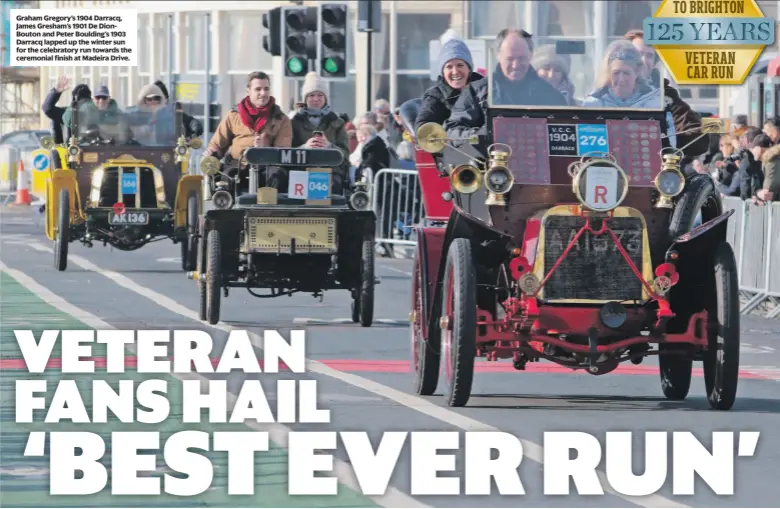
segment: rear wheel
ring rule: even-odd
[[[418,246],[414,265],[412,295],[412,315],[410,322],[412,365],[414,372],[414,384],[416,393],[425,396],[432,395],[436,390],[438,383],[440,364],[440,348],[441,338],[436,327],[433,335],[426,339],[429,326],[427,279],[423,261],[422,246]]]
[[[185,225],[186,237],[181,243],[181,247],[182,269],[186,271],[192,271],[196,268],[198,253],[198,241],[196,236],[197,232],[198,216],[198,197],[197,193],[193,192],[188,197],[186,223]]]
[[[669,230],[669,237],[670,241],[685,233],[689,232],[697,225],[697,219],[702,222],[706,222],[719,216],[722,212],[722,204],[711,178],[706,175],[696,175],[690,180],[677,203],[670,221]],[[660,344],[659,349],[659,362],[662,391],[667,398],[673,400],[684,400],[689,393],[692,375],[692,359],[685,354],[681,355],[673,354],[675,345],[668,345]],[[675,300],[675,287],[670,294],[672,308],[686,304]]]
[[[732,248],[727,242],[722,242],[715,248],[713,258],[714,294],[708,304],[708,347],[704,361],[704,375],[707,395],[711,408],[719,410],[728,410],[733,406],[736,396],[739,375],[740,329],[739,296],[737,266]]]
[[[221,246],[220,235],[217,230],[210,230],[208,238],[208,244],[207,267],[205,282],[206,288],[207,307],[206,311],[208,322],[213,325],[219,322],[222,285],[221,262]]]
[[[374,307],[375,285],[375,248],[373,238],[362,241],[362,254],[361,285],[358,296],[359,316],[362,327],[369,327],[373,324]]]
[[[67,263],[70,234],[70,203],[68,190],[62,189],[59,194],[59,198],[57,212],[57,231],[55,236],[54,255],[54,266],[59,271],[64,271],[67,267]]]
[[[446,384],[445,397],[449,406],[456,407],[465,406],[470,398],[473,381],[476,350],[476,277],[470,243],[468,239],[458,238],[451,244],[448,253],[444,278],[444,289],[442,299],[443,315],[446,319],[441,331],[441,355]]]

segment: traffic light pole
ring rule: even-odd
[[[372,38],[373,32],[371,31],[366,32],[367,36],[367,82],[367,92],[366,96],[367,102],[367,107],[366,111],[368,112],[372,111],[373,107],[372,90],[372,76],[373,72],[372,61]]]

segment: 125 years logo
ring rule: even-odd
[[[775,21],[764,16],[755,0],[663,0],[653,17],[645,19],[643,25],[645,43],[654,46],[659,56],[677,84],[692,85],[739,85],[743,82],[765,47],[774,43],[775,33]]]

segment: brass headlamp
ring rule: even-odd
[[[685,186],[685,178],[680,169],[680,163],[681,157],[675,153],[662,154],[663,161],[661,170],[654,180],[654,184],[660,194],[659,199],[655,206],[657,208],[673,208],[672,198],[678,196],[683,190]]]
[[[79,147],[75,136],[71,136],[69,141],[68,152],[69,157],[68,158],[69,165],[78,164],[78,157],[81,151]]]
[[[175,147],[176,159],[176,163],[183,163],[187,154],[189,149],[187,145],[186,140],[184,136],[180,136],[178,139],[176,149]]]
[[[511,156],[511,147],[502,143],[497,143],[490,146],[488,150],[490,158],[488,162],[488,168],[484,176],[485,186],[489,194],[485,203],[487,205],[506,205],[504,195],[510,191],[514,183],[514,178],[508,167],[508,161]],[[505,148],[505,150],[492,149],[499,146]]]

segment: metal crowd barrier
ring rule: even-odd
[[[744,301],[740,310],[743,315],[755,312],[769,318],[780,318],[780,251],[780,202],[762,205],[755,205],[750,201],[745,201],[734,197],[724,198],[724,209],[736,211],[728,227],[728,240],[734,248],[738,266],[741,295]]]
[[[416,237],[412,226],[420,222],[424,217],[424,211],[421,190],[416,170],[396,169],[382,169],[373,176],[373,181],[369,193],[373,209],[377,217],[376,232],[376,245],[387,254],[396,254],[395,248],[401,248],[400,251],[416,246]]]

